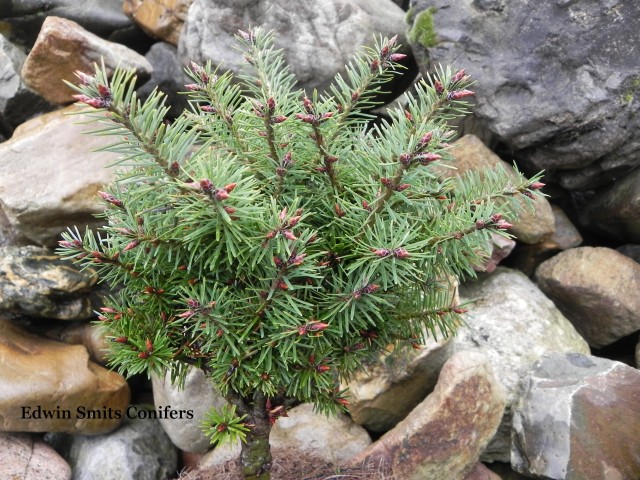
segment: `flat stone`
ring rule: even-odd
[[[49,249],[33,246],[23,246],[21,247],[0,247],[0,309],[38,318],[50,318],[62,320],[79,320],[88,319],[94,316],[94,306],[89,295],[98,278],[93,270],[80,270],[68,262],[63,261]]]
[[[0,433],[0,478],[8,480],[71,480],[72,476],[71,468],[61,456],[49,445],[26,434],[12,433]]]
[[[129,386],[121,375],[91,362],[85,348],[42,338],[26,332],[7,320],[0,319],[0,431],[27,432],[64,432],[95,435],[111,431],[119,425],[130,398]],[[96,412],[90,419],[89,410]]]
[[[84,118],[68,114],[80,111],[77,107],[71,106],[64,109],[39,116],[19,126],[10,140],[0,144],[0,206],[10,225],[21,235],[37,245],[56,246],[62,232],[72,225],[88,226],[94,228],[102,225],[105,221],[96,219],[93,215],[104,210],[99,203],[97,192],[114,178],[114,171],[106,167],[117,160],[117,155],[109,152],[91,152],[114,142],[106,137],[85,135],[88,127],[77,125]]]
[[[564,251],[541,264],[536,271],[536,279],[541,289],[547,294],[574,325],[578,331],[593,348],[600,348],[606,346],[640,329],[640,296],[629,292],[640,292],[640,264],[613,249],[602,247],[580,247]]]
[[[504,412],[505,400],[504,390],[494,376],[490,365],[481,354],[474,352],[458,352],[445,363],[434,391],[403,420],[369,447],[351,460],[350,465],[356,465],[364,461],[384,464],[390,468],[394,475],[405,480],[462,480],[474,467],[480,455],[497,430]]]
[[[468,350],[481,353],[488,360],[496,377],[506,391],[506,409],[499,430],[482,455],[482,460],[489,462],[500,461],[509,462],[511,440],[511,406],[521,394],[521,382],[536,361],[547,352],[570,352],[589,353],[589,347],[569,321],[529,278],[520,272],[499,266],[492,274],[480,276],[477,280],[464,282],[459,289],[462,303],[469,302],[469,312],[465,325],[459,328],[452,341],[455,352]]]
[[[123,45],[105,40],[86,30],[71,20],[50,16],[44,21],[40,33],[23,66],[22,77],[28,86],[48,101],[58,104],[67,104],[74,101],[72,96],[75,92],[63,83],[63,79],[75,84],[78,81],[74,74],[75,70],[91,74],[95,71],[94,63],[99,65],[103,60],[109,76],[118,65],[134,69],[138,77],[148,78],[152,71],[152,67],[144,57]]]
[[[640,478],[640,450],[637,445],[640,434],[640,371],[621,363],[601,358],[577,354],[549,354],[537,363],[526,383],[523,395],[514,408],[512,462],[515,469],[529,476],[554,480],[610,479],[621,480]]]

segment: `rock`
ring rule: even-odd
[[[184,109],[189,107],[188,97],[177,92],[185,91],[185,85],[192,82],[185,73],[177,55],[177,48],[167,43],[160,42],[153,45],[149,51],[145,56],[154,69],[150,79],[136,91],[138,95],[142,100],[147,98],[155,88],[164,93],[167,98],[166,104],[170,106],[168,116],[177,117]]]
[[[477,92],[474,113],[499,139],[521,165],[531,171],[547,170],[547,178],[569,189],[590,189],[623,175],[638,165],[640,145],[640,109],[637,52],[629,48],[630,43],[638,43],[640,28],[640,2],[574,2],[551,0],[512,2],[501,0],[483,0],[460,2],[445,0],[412,0],[408,16],[410,40],[423,73],[432,66],[455,64],[455,68],[466,68],[477,82],[473,89]]]
[[[636,344],[635,351],[635,356],[636,368],[640,369],[640,341]]]
[[[118,159],[116,154],[105,152],[91,152],[112,143],[104,137],[82,135],[87,128],[76,124],[82,117],[67,115],[79,110],[73,106],[37,117],[18,127],[11,139],[0,145],[0,206],[14,230],[34,243],[42,245],[56,246],[62,231],[72,225],[89,226],[95,228],[104,222],[93,217],[104,209],[95,200],[99,190],[113,179],[113,170],[104,168]]]
[[[490,257],[486,259],[482,265],[474,266],[474,270],[478,272],[486,272],[490,273],[494,271],[500,263],[503,260],[508,257],[515,247],[517,243],[513,239],[505,237],[494,232],[492,232],[490,238],[490,245],[486,250],[491,252]]]
[[[464,478],[464,480],[501,480],[501,477],[497,474],[493,472],[482,463],[478,462],[468,474]]]
[[[99,324],[80,322],[74,322],[69,324],[58,325],[53,329],[46,331],[45,335],[49,338],[73,345],[83,345],[87,350],[90,356],[91,360],[101,365],[106,365],[108,362],[107,354],[109,347],[106,336]]]
[[[4,0],[0,11],[3,27],[7,32],[12,40],[24,46],[32,46],[45,19],[50,16],[54,16],[73,20],[87,30],[105,38],[116,35],[121,31],[127,29],[132,25],[130,19],[122,12],[122,0],[84,0],[80,9],[77,0],[48,0],[44,2],[40,0]]]
[[[75,436],[70,451],[70,462],[73,468],[75,480],[164,480],[171,477],[176,472],[178,453],[156,419],[127,419],[119,429],[107,435],[97,436]]]
[[[352,421],[347,415],[341,413],[335,416],[327,416],[313,411],[313,406],[308,404],[301,404],[288,411],[287,417],[280,417],[274,425],[271,432],[270,438],[274,459],[284,452],[296,451],[301,455],[311,456],[321,461],[325,461],[335,464],[341,464],[348,461],[371,444],[371,440],[366,430]],[[200,464],[201,469],[222,464],[228,461],[239,458],[240,452],[240,443],[218,446],[204,456]]]
[[[207,413],[212,407],[221,408],[227,402],[200,369],[190,368],[185,379],[184,389],[180,389],[177,385],[172,385],[169,371],[163,379],[153,375],[152,379],[154,402],[156,408],[169,405],[175,409],[193,411],[193,419],[177,419],[163,418],[159,420],[163,428],[175,446],[184,451],[191,452],[204,452],[211,447],[209,439],[202,432],[200,428],[200,422],[205,419]]]
[[[1,80],[0,85],[0,134],[9,138],[17,126],[38,113],[50,110],[54,107],[28,88],[21,79],[20,72],[27,56],[7,40],[4,36],[0,34],[0,76]]]
[[[517,179],[518,177],[514,169],[506,162],[500,159],[497,155],[487,148],[477,136],[468,134],[455,141],[451,150],[453,158],[451,165],[456,167],[456,170],[442,168],[441,172],[446,175],[462,175],[472,170],[481,174],[483,170],[501,167],[508,172],[512,178]],[[513,226],[509,231],[521,242],[529,244],[536,243],[553,234],[555,228],[554,217],[549,202],[544,197],[537,197],[533,204],[533,208],[527,207],[523,197],[521,204],[524,208],[520,210],[518,218],[513,221]]]
[[[580,212],[580,223],[591,230],[620,241],[636,243],[640,242],[640,169],[636,169],[631,173],[621,178],[611,185],[597,192]]]
[[[65,432],[95,435],[111,431],[119,425],[130,398],[130,391],[127,383],[122,376],[89,361],[87,350],[82,346],[73,346],[35,336],[22,330],[7,320],[0,320],[0,413],[0,431],[29,432]]]
[[[542,358],[533,370],[526,383],[523,395],[514,408],[512,464],[516,470],[536,478],[571,480],[594,479],[631,479],[640,478],[640,450],[637,445],[640,434],[640,372],[634,368],[602,358],[576,354],[551,354]]]
[[[381,355],[376,362],[366,365],[365,369],[357,373],[343,387],[349,387],[349,413],[355,422],[374,432],[385,432],[394,426],[416,407],[436,385],[438,375],[442,366],[452,353],[450,341],[441,339],[439,341],[429,340],[421,351],[404,349]]]
[[[44,22],[39,35],[23,66],[22,75],[25,83],[44,98],[52,103],[67,104],[73,101],[72,96],[75,92],[63,83],[63,79],[76,84],[78,80],[73,73],[77,71],[91,73],[95,71],[94,64],[100,64],[103,60],[109,75],[118,66],[135,69],[137,77],[144,79],[149,77],[153,68],[144,57],[123,45],[107,41],[89,32],[73,21],[57,17],[48,17]]]
[[[11,480],[71,480],[72,476],[71,468],[55,450],[45,443],[25,434],[18,434],[0,433],[0,478]]]
[[[490,365],[482,355],[474,352],[459,352],[450,358],[443,367],[435,390],[403,420],[369,447],[351,460],[350,464],[355,465],[364,461],[384,464],[390,467],[394,475],[405,480],[462,480],[474,466],[483,450],[496,432],[504,411],[505,397],[503,389],[492,373]]]
[[[122,7],[125,14],[131,18],[137,24],[148,34],[153,37],[163,40],[173,45],[177,45],[182,27],[186,18],[188,10],[194,0],[124,0]]]
[[[573,326],[544,294],[524,274],[500,266],[494,273],[482,276],[477,280],[461,284],[460,293],[462,303],[469,302],[469,316],[452,341],[455,352],[469,350],[482,353],[488,360],[496,377],[506,390],[506,405],[505,414],[497,434],[482,455],[482,461],[509,461],[511,418],[511,406],[521,393],[521,380],[529,371],[534,362],[547,352],[570,352],[589,353],[589,346],[578,334]]]
[[[370,45],[374,34],[381,34],[389,37],[399,35],[398,42],[406,45],[403,32],[405,31],[404,12],[390,0],[357,0],[346,2],[342,0],[319,0],[311,2],[265,0],[260,2],[229,0],[195,0],[189,10],[179,41],[179,55],[184,62],[192,61],[203,63],[208,60],[236,73],[246,68],[243,56],[237,53],[235,37],[239,28],[245,30],[255,25],[277,32],[275,46],[284,50],[284,57],[299,81],[299,86],[310,94],[315,87],[321,92],[327,90],[337,72],[345,73],[344,67],[362,45]],[[410,50],[406,47],[402,53],[411,54]],[[400,78],[403,86],[406,81]]]
[[[93,317],[94,306],[88,295],[98,279],[94,271],[90,270],[81,271],[69,262],[62,261],[61,258],[48,249],[34,246],[23,246],[21,247],[0,247],[0,309],[39,318],[50,318],[62,320],[81,320]]]
[[[510,259],[512,264],[529,276],[533,275],[536,269],[541,263],[557,253],[561,251],[576,247],[582,244],[583,239],[581,235],[562,209],[555,205],[551,205],[555,221],[555,231],[551,236],[544,239],[538,243],[527,245],[521,245]]]
[[[637,262],[640,263],[640,244],[626,244],[616,248],[617,251]]]
[[[600,348],[610,344],[640,329],[640,296],[628,293],[640,291],[640,264],[611,249],[603,247],[579,247],[562,252],[541,264],[536,271],[536,279],[541,290],[547,294],[574,325],[578,331],[593,348]]]

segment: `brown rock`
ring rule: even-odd
[[[72,345],[83,345],[87,350],[92,360],[101,365],[105,365],[109,362],[107,356],[108,350],[108,345],[107,340],[102,328],[98,324],[90,323],[76,323],[60,326],[46,332],[47,337]]]
[[[45,20],[37,39],[22,68],[22,76],[25,83],[44,98],[52,103],[65,104],[72,102],[73,90],[66,86],[63,81],[77,82],[74,72],[79,70],[88,73],[94,72],[94,64],[103,61],[110,73],[118,65],[135,69],[138,77],[148,77],[153,69],[150,63],[141,55],[122,45],[105,40],[89,32],[73,21],[49,15]]]
[[[496,473],[487,468],[483,463],[477,462],[472,469],[463,480],[502,480],[500,476]]]
[[[31,436],[24,434],[14,434],[0,433],[0,478],[8,480],[70,480],[72,476],[71,468],[65,461],[52,447],[41,441],[35,441]]]
[[[588,355],[555,353],[546,356],[538,362],[525,383],[524,392],[514,410],[511,463],[515,469],[529,477],[556,480],[585,480],[589,479],[628,480],[640,478],[640,371],[621,363]]]
[[[406,480],[463,480],[476,463],[482,451],[496,432],[504,411],[505,397],[503,389],[494,376],[484,357],[476,353],[466,351],[455,354],[445,363],[434,391],[402,421],[363,452],[352,459],[350,465],[356,465],[362,462],[379,462],[389,466],[397,477]]]
[[[481,172],[485,169],[501,166],[516,179],[516,173],[508,163],[502,160],[482,143],[480,139],[474,135],[465,135],[454,143],[451,150],[454,160],[452,164],[458,170],[442,169],[443,175],[461,175],[469,171]],[[537,197],[534,203],[534,210],[528,207],[521,210],[518,219],[512,222],[514,226],[510,230],[519,241],[528,244],[536,243],[549,236],[554,232],[555,222],[549,202],[545,198]]]
[[[122,376],[89,361],[86,349],[82,346],[73,346],[35,336],[22,330],[9,321],[0,319],[0,431],[33,432],[67,432],[93,435],[108,432],[116,428],[120,423],[130,399],[130,391],[127,383]],[[88,418],[88,410],[93,410],[93,418]]]
[[[612,249],[601,247],[580,247],[564,251],[541,264],[536,271],[536,279],[541,290],[550,297],[591,347],[600,348],[610,344],[640,329],[640,286],[640,264]]]
[[[574,248],[582,244],[583,239],[579,232],[561,208],[555,205],[551,205],[555,221],[555,231],[551,236],[542,240],[541,242],[529,245],[521,245],[515,254],[511,258],[512,264],[529,276],[533,275],[536,269],[541,263],[560,251],[566,250],[570,248]]]
[[[117,155],[109,152],[92,152],[113,142],[105,137],[83,135],[87,128],[77,124],[81,117],[68,115],[79,111],[78,107],[71,106],[64,109],[37,117],[19,126],[10,140],[0,144],[0,204],[12,228],[35,244],[56,246],[62,232],[72,225],[96,227],[102,224],[103,220],[97,220],[93,215],[104,210],[97,201],[97,192],[113,179],[113,169],[104,168],[117,159]]]
[[[451,344],[448,339],[438,341],[430,341],[419,351],[406,349],[381,355],[378,360],[367,365],[365,370],[356,373],[344,387],[349,387],[349,413],[355,422],[374,432],[386,432],[409,414],[435,387],[440,369],[452,353]]]
[[[188,9],[194,0],[124,0],[123,5],[123,10],[126,15],[130,17],[148,34],[153,37],[161,39],[173,45],[177,45],[182,28],[187,15]]]

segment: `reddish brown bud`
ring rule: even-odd
[[[403,153],[399,155],[399,160],[404,166],[408,166],[411,162],[412,158],[413,158],[411,154],[407,153]]]
[[[351,96],[351,100],[354,102],[356,102],[359,98],[361,94],[361,92],[357,90],[353,92]]]
[[[396,258],[405,259],[403,258],[407,258],[411,255],[410,254],[406,249],[402,248],[397,248],[393,250],[393,254]]]
[[[150,339],[147,338],[145,343],[146,349],[148,352],[152,352],[153,350],[153,345]]]
[[[321,115],[321,119],[324,120],[326,120],[330,118],[334,115],[334,112],[326,112]]]
[[[502,219],[502,215],[500,213],[496,213],[492,215],[491,214],[490,220],[494,223],[496,223]]]
[[[297,237],[289,230],[283,230],[281,233],[283,237],[284,237],[288,240],[293,241],[297,240]]]
[[[283,115],[279,115],[272,118],[271,121],[274,124],[279,124],[287,120],[288,118],[288,117]]]
[[[378,70],[380,66],[380,63],[378,59],[375,59],[371,62],[370,67],[371,72],[376,73]]]
[[[296,216],[291,217],[288,222],[288,226],[290,227],[294,227],[300,221],[301,217],[300,215],[296,215]]]
[[[308,97],[304,97],[303,101],[303,105],[307,113],[313,113],[313,104],[309,98]]]
[[[100,96],[104,99],[108,99],[111,98],[111,92],[109,88],[105,85],[103,84],[98,84],[96,87]]]
[[[413,117],[411,113],[407,110],[404,110],[404,114],[406,119],[412,122],[413,121]]]
[[[529,189],[534,190],[540,189],[544,187],[545,185],[544,183],[540,182],[532,182],[528,187]]]
[[[80,80],[82,84],[87,85],[91,83],[95,78],[81,71],[78,70],[74,72],[74,75]]]
[[[432,137],[432,132],[428,132],[421,137],[418,144],[419,148],[423,148],[431,141]]]
[[[126,337],[116,337],[118,338],[113,338],[112,341],[116,343],[120,343],[123,344],[128,342],[128,338]]]
[[[381,184],[388,188],[392,188],[393,184],[393,183],[392,179],[385,177],[381,177],[380,180]]]
[[[224,206],[223,208],[226,213],[230,215],[236,213],[236,209],[232,207],[228,206]]]
[[[351,403],[346,399],[344,398],[337,398],[336,397],[335,402],[343,406],[347,406]]]
[[[372,248],[371,250],[374,255],[379,257],[382,258],[383,258],[391,254],[391,251],[387,249],[374,249]]]
[[[199,184],[202,191],[207,192],[211,191],[214,187],[213,183],[208,179],[202,179],[204,180],[200,180]]]
[[[123,202],[107,192],[99,191],[98,193],[101,197],[101,198],[107,202],[112,204],[117,207],[122,208],[123,208]]]
[[[370,205],[367,201],[363,200],[362,201],[362,206],[365,210],[370,211],[371,211],[371,207]]]
[[[225,188],[221,188],[216,190],[214,196],[215,199],[219,201],[223,201],[229,198],[230,196],[228,192]]]
[[[237,184],[238,183],[231,183],[223,187],[226,192],[230,193],[236,188]]]
[[[448,98],[451,100],[459,100],[459,99],[475,95],[475,92],[469,90],[463,89],[465,90],[459,90],[453,91],[448,94]]]
[[[331,368],[331,367],[327,365],[319,365],[317,366],[316,367],[316,371],[319,373],[324,373],[332,369]]]
[[[465,76],[465,71],[464,69],[457,71],[451,79],[451,83],[453,84],[458,82],[464,78]]]
[[[276,284],[276,288],[280,290],[286,291],[289,288],[287,283],[283,280],[281,280]]]
[[[399,192],[403,191],[411,187],[411,184],[406,183],[404,184],[398,185],[395,190]]]
[[[485,228],[486,226],[486,222],[483,220],[477,220],[475,223],[475,225],[476,229],[480,230]]]
[[[275,100],[273,97],[269,97],[269,98],[267,101],[267,109],[271,112],[273,112],[275,110],[276,104]]]
[[[95,98],[89,97],[85,95],[73,95],[73,98],[80,102],[95,108],[102,108],[106,106],[105,101],[101,98]]]
[[[334,209],[337,216],[341,218],[345,216],[345,212],[342,209],[339,204],[335,204]]]
[[[408,56],[405,54],[397,53],[393,53],[395,54],[392,54],[388,57],[390,61],[394,62],[398,62],[402,60]]]
[[[197,91],[202,90],[202,86],[194,83],[195,84],[186,84],[185,87],[187,90],[192,91]]]
[[[424,154],[421,154],[415,157],[422,165],[428,165],[428,164],[441,159],[442,157],[441,155],[434,153],[428,153]]]
[[[329,327],[329,325],[325,323],[319,322],[312,322],[306,326],[307,330],[307,331],[318,332],[322,331]]]
[[[443,85],[439,80],[435,80],[434,82],[434,86],[436,93],[440,94],[443,93],[444,89],[444,87]]]
[[[457,314],[463,314],[468,312],[468,309],[461,308],[456,306],[452,308],[452,311]]]
[[[129,243],[123,248],[123,252],[128,251],[136,247],[140,244],[139,240],[134,240]]]
[[[215,113],[216,111],[216,110],[213,106],[209,105],[200,105],[200,110],[209,113]]]

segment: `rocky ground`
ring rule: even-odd
[[[156,87],[168,93],[172,116],[185,107],[184,98],[174,94],[188,82],[181,69],[186,62],[211,60],[237,72],[242,60],[232,46],[235,31],[257,24],[276,31],[276,39],[304,89],[325,89],[360,45],[370,43],[374,34],[397,35],[405,47],[407,73],[382,100],[399,102],[416,78],[441,64],[464,68],[477,80],[475,109],[452,148],[458,172],[502,164],[533,174],[545,168],[546,195],[514,223],[513,240],[495,237],[492,258],[458,288],[461,300],[471,302],[470,313],[454,339],[434,339],[420,351],[394,352],[371,362],[367,371],[351,381],[349,414],[328,419],[299,404],[274,426],[275,478],[293,479],[348,478],[478,480],[537,478],[579,480],[637,480],[640,476],[640,173],[640,85],[636,46],[640,44],[640,3],[632,2],[503,1],[281,0],[106,0],[89,2],[8,0],[0,11],[0,470],[0,478],[126,480],[203,479],[238,478],[229,461],[237,455],[238,445],[212,449],[197,427],[208,407],[224,401],[199,371],[189,372],[184,391],[172,386],[168,378],[125,378],[105,368],[104,340],[91,322],[106,290],[90,271],[79,272],[53,254],[61,231],[72,225],[97,226],[95,195],[111,178],[111,153],[90,153],[104,145],[104,138],[83,135],[65,80],[74,81],[73,71],[93,71],[93,62],[136,68],[142,98]]]

